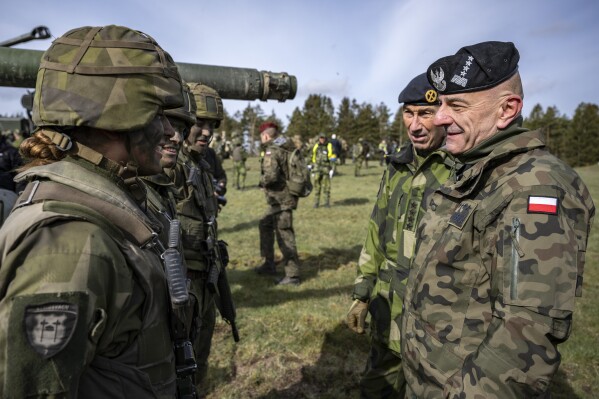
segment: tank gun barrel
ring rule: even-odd
[[[29,32],[14,38],[4,41],[0,42],[0,47],[10,47],[14,45],[34,40],[51,38],[50,30],[45,26],[37,26]]]
[[[282,102],[295,98],[297,90],[297,80],[295,76],[282,72],[259,71],[255,69],[207,65],[187,63],[177,63],[181,77],[186,81],[205,84],[215,89],[223,99],[248,100],[264,100],[273,99]],[[0,47],[0,86],[34,88],[38,70],[43,51],[19,49]]]

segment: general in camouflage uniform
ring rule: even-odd
[[[76,28],[57,39],[43,55],[38,73],[32,119],[39,129],[21,144],[21,150],[31,161],[16,178],[29,183],[0,232],[0,343],[0,396],[14,398],[37,397],[124,398],[174,398],[177,392],[174,346],[170,329],[170,297],[156,234],[158,227],[139,208],[146,200],[142,182],[136,177],[160,173],[161,148],[174,132],[162,110],[181,106],[183,102],[180,77],[173,59],[147,35],[127,28],[113,26]]]
[[[311,160],[311,171],[314,184],[314,190],[315,199],[314,208],[318,208],[320,199],[321,190],[324,198],[324,207],[330,207],[330,199],[331,181],[333,174],[333,166],[337,159],[332,145],[327,139],[326,134],[322,133],[319,136],[318,142],[313,146]]]
[[[234,148],[232,152],[233,165],[234,171],[234,178],[236,185],[236,189],[241,190],[245,189],[245,183],[247,172],[246,161],[248,156],[247,152],[243,146],[241,137],[233,138],[233,143]]]
[[[290,193],[286,183],[289,176],[288,159],[295,147],[292,140],[280,135],[276,124],[272,122],[265,122],[259,128],[263,150],[263,157],[261,163],[261,170],[260,185],[264,190],[268,206],[268,210],[259,223],[261,255],[266,259],[263,264],[254,270],[260,274],[276,274],[274,255],[275,235],[283,257],[283,262],[286,276],[278,281],[279,285],[300,285],[299,263],[293,226],[293,211],[297,208],[298,198]]]
[[[177,212],[182,225],[184,255],[188,270],[188,275],[191,280],[191,291],[198,301],[200,320],[198,324],[194,344],[198,367],[196,375],[196,384],[201,387],[208,372],[208,359],[210,352],[216,317],[215,294],[208,289],[208,276],[212,263],[206,251],[207,243],[216,243],[216,219],[218,210],[212,176],[209,171],[210,167],[204,157],[214,129],[218,126],[223,116],[222,100],[215,90],[207,86],[194,83],[188,83],[193,96],[196,108],[196,123],[191,128],[190,133],[184,142],[178,157],[176,166],[167,171],[177,190]]]
[[[353,291],[354,302],[348,315],[348,326],[358,333],[364,332],[364,321],[367,309],[371,316],[371,348],[365,371],[360,382],[361,398],[400,398],[405,394],[405,381],[401,366],[400,326],[405,286],[416,241],[416,229],[423,214],[422,199],[426,192],[436,189],[448,179],[454,169],[453,158],[440,148],[445,136],[443,129],[433,125],[432,121],[439,104],[434,88],[428,83],[425,72],[412,80],[399,95],[399,103],[403,103],[402,111],[404,123],[407,127],[410,143],[399,152],[391,155],[389,165],[383,176],[376,203],[369,222],[367,237],[358,264],[358,272]]]
[[[516,398],[549,397],[548,388],[560,365],[558,346],[571,334],[575,298],[581,294],[585,254],[589,232],[595,209],[587,188],[574,171],[546,150],[539,131],[529,131],[521,127],[522,89],[517,67],[519,56],[513,43],[485,42],[460,49],[455,55],[439,59],[428,68],[427,77],[440,93],[442,104],[434,119],[435,125],[444,127],[447,133],[446,146],[465,166],[457,171],[457,181],[450,180],[425,199],[426,211],[418,231],[419,242],[410,273],[404,300],[402,355],[410,398]]]

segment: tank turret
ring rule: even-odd
[[[273,99],[282,102],[295,98],[297,90],[297,78],[284,72],[259,71],[255,69],[186,63],[177,63],[180,75],[185,81],[205,84],[215,89],[223,99],[246,100],[265,100]],[[28,88],[34,88],[38,70],[43,51],[0,47],[0,86]]]

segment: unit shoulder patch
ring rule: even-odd
[[[69,303],[47,303],[39,305],[26,307],[24,315],[24,328],[28,343],[35,351],[45,359],[50,358],[64,349],[71,339],[75,330],[77,324],[78,314],[78,305]]]

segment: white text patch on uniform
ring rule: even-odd
[[[536,213],[553,214],[557,214],[558,199],[554,197],[534,196],[529,196],[527,209],[528,213]]]

